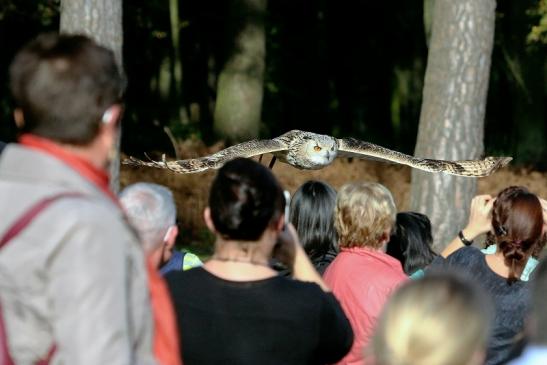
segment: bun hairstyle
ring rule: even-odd
[[[525,187],[517,186],[512,186],[503,190],[499,193],[493,206],[492,217],[492,225],[496,242],[505,259],[505,263],[509,268],[509,273],[508,282],[511,283],[517,281],[521,274],[529,257],[532,253],[536,252],[536,248],[541,239],[543,220],[541,204],[537,196],[529,192]]]
[[[223,238],[232,240],[255,241],[261,237],[267,226],[280,217],[283,211],[284,203],[284,197],[281,187],[271,172],[265,167],[250,159],[238,158],[227,163],[220,169],[212,184],[209,199],[209,206],[211,210],[211,217],[216,229]]]

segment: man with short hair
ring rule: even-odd
[[[148,261],[152,308],[153,308],[156,339],[161,337],[161,341],[155,340],[155,353],[162,352],[162,364],[169,365],[180,365],[180,355],[178,331],[175,319],[175,314],[167,287],[159,273],[158,269],[172,258],[175,241],[178,234],[178,228],[176,224],[176,208],[171,190],[163,186],[151,183],[136,183],[126,187],[120,194],[120,202],[125,211],[129,221],[137,232]],[[184,256],[194,256],[200,266],[202,262],[194,255],[188,253]],[[182,259],[178,270],[182,270],[183,264]]]
[[[0,235],[5,235],[22,216],[29,216],[31,209],[53,197],[53,201],[27,222],[0,250],[0,305],[9,353],[14,364],[34,364],[46,359],[55,364],[95,365],[100,364],[153,364],[152,347],[152,320],[143,254],[137,238],[127,223],[115,195],[109,190],[107,169],[114,143],[118,135],[123,93],[125,83],[117,67],[112,53],[84,36],[45,34],[30,42],[16,56],[10,68],[11,87],[16,105],[14,116],[20,131],[19,143],[7,145],[0,160],[0,207],[4,213],[0,225]]]

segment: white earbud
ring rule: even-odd
[[[112,110],[113,109],[109,108],[104,113],[102,117],[102,123],[107,124],[109,124],[111,122],[112,118]]]

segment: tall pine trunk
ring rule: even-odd
[[[214,131],[217,136],[224,138],[230,142],[235,142],[258,137],[261,117],[261,111],[263,95],[263,81],[265,65],[265,31],[264,18],[267,2],[266,0],[232,0],[231,5],[227,35],[234,38],[228,40],[231,44],[228,57],[219,76],[217,90],[217,96],[214,114]]]
[[[473,159],[481,157],[483,150],[484,118],[495,23],[495,0],[435,0],[431,35],[417,142],[415,152],[415,156],[442,159]],[[431,219],[434,232],[434,248],[440,252],[466,223],[470,201],[476,191],[477,181],[473,178],[457,177],[440,174],[429,174],[413,169],[411,189],[411,209],[427,214]]]
[[[60,29],[61,33],[76,34],[83,34],[88,36],[103,46],[113,51],[118,65],[123,72],[122,48],[123,42],[122,15],[122,0],[61,0],[61,10]],[[121,135],[119,135],[115,148],[115,155],[110,166],[111,189],[116,193],[119,189],[120,146]]]

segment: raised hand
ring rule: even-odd
[[[469,220],[467,225],[462,232],[467,240],[472,240],[479,235],[487,232],[492,229],[491,220],[492,220],[491,213],[495,199],[494,199],[489,194],[475,196],[472,200],[471,203]]]

